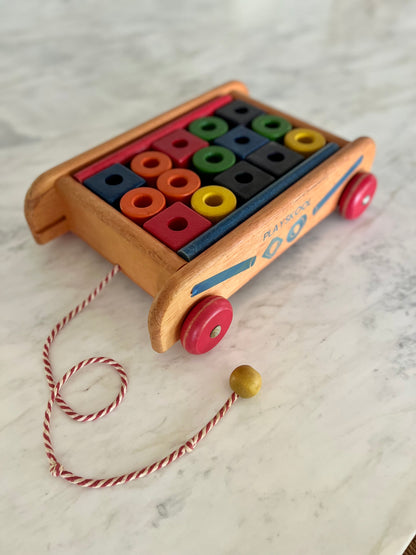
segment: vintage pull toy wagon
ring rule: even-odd
[[[25,214],[35,240],[43,244],[68,231],[75,233],[154,297],[148,320],[151,343],[156,352],[164,352],[179,339],[188,352],[199,354],[210,350],[223,338],[231,322],[232,310],[229,297],[318,223],[338,207],[345,218],[359,217],[373,199],[377,181],[370,172],[375,152],[375,143],[368,137],[350,142],[253,100],[242,82],[229,82],[200,96],[46,172],[36,179],[26,196]]]

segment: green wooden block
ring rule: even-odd
[[[211,141],[223,135],[228,131],[229,127],[225,120],[216,116],[211,116],[207,117],[199,118],[195,120],[188,126],[188,130],[193,134],[197,136],[206,141]]]
[[[251,126],[254,131],[261,135],[268,138],[268,139],[278,141],[283,138],[286,133],[292,129],[292,125],[288,121],[281,117],[269,114],[263,114],[256,117],[252,122]]]
[[[236,161],[236,155],[230,150],[221,146],[212,145],[201,149],[194,154],[192,160],[195,169],[203,174],[212,176],[222,172],[232,167]]]

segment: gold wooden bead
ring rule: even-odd
[[[248,398],[255,396],[260,390],[262,382],[261,376],[255,369],[248,365],[242,365],[235,368],[230,377],[230,386],[233,391],[241,397]]]

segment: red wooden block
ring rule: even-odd
[[[174,131],[154,142],[151,147],[166,154],[172,159],[175,165],[183,168],[188,167],[191,157],[199,150],[210,145],[209,143],[184,129],[180,129]]]
[[[201,234],[211,226],[211,222],[197,213],[187,206],[180,202],[176,202],[146,222],[143,226],[144,229],[153,235],[172,250],[176,251]]]
[[[195,119],[211,115],[219,108],[231,102],[234,98],[230,95],[225,95],[216,98],[197,108],[186,113],[178,118],[148,134],[100,159],[87,167],[74,174],[74,178],[83,184],[84,180],[114,164],[119,163],[123,164],[127,162],[138,153],[149,149],[152,143],[173,130],[180,129],[188,126]]]

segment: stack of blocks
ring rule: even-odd
[[[231,97],[220,97],[218,101],[206,104],[142,138],[118,153],[119,163],[107,164],[104,158],[101,170],[93,174],[93,166],[85,179],[75,175],[90,190],[184,258],[189,261],[239,224],[334,152],[337,147],[331,143],[325,146],[325,137],[312,129],[293,129],[289,121],[278,116],[265,113],[255,106]]]

